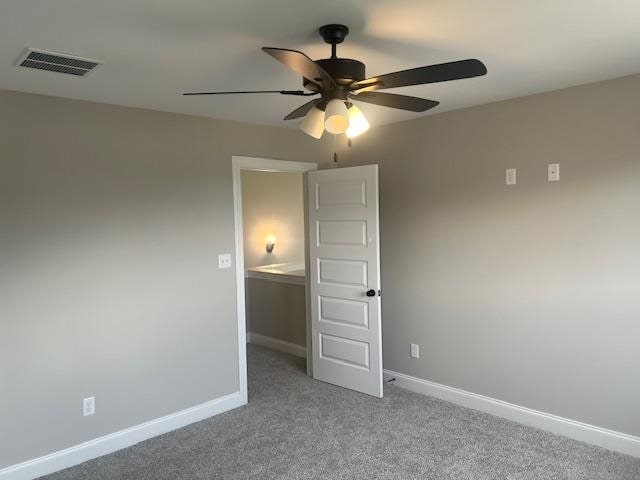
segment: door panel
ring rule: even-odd
[[[315,204],[318,211],[321,207],[350,206],[366,206],[366,183],[358,179],[353,180],[346,180],[342,181],[338,180],[330,183],[320,184],[316,184],[315,194],[316,200]]]
[[[360,368],[369,371],[369,344],[365,342],[357,341],[336,336],[320,333],[320,341],[321,345],[320,354],[321,358],[336,362],[340,364],[347,364],[347,366]]]
[[[314,378],[379,397],[383,395],[382,378],[381,307],[380,295],[378,192],[378,165],[363,166],[310,172],[308,176],[309,214],[310,295],[311,299],[313,370]],[[375,292],[374,296],[366,296],[369,289]]]
[[[318,283],[323,284],[329,284],[347,286],[366,287],[368,284],[367,265],[366,261],[339,260],[333,259],[324,259],[318,258],[318,270],[319,272]]]
[[[321,296],[319,299],[319,322],[339,324],[346,324],[352,326],[368,329],[369,322],[368,303],[365,301],[355,301]]]
[[[318,237],[317,242],[318,246],[349,246],[366,247],[367,241],[366,222],[362,221],[349,221],[344,220],[340,221],[320,221],[317,225]]]

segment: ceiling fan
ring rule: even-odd
[[[485,75],[487,70],[484,64],[476,58],[427,66],[366,78],[364,64],[357,60],[337,57],[336,50],[338,45],[344,41],[349,32],[348,26],[331,24],[320,28],[319,33],[327,43],[331,44],[331,58],[314,61],[300,51],[279,48],[263,47],[264,51],[303,77],[303,87],[307,90],[276,90],[201,92],[182,93],[189,96],[200,95],[239,94],[256,93],[275,93],[283,95],[308,96],[320,95],[320,98],[313,99],[288,114],[284,119],[289,120],[305,117],[300,126],[303,131],[315,138],[320,138],[325,130],[333,134],[346,133],[349,138],[355,137],[368,129],[369,125],[363,114],[352,101],[357,101],[415,112],[423,112],[437,106],[440,102],[421,98],[382,92],[379,90],[469,78]]]

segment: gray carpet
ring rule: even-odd
[[[304,372],[304,360],[250,345],[248,351],[250,401],[249,405],[43,478],[50,480],[113,479],[157,480],[164,479],[457,479],[640,479],[640,460],[581,443],[389,385],[385,386],[385,398],[380,400],[309,379]]]

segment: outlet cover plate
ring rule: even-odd
[[[89,416],[95,414],[95,397],[90,397],[83,399],[83,416]]]

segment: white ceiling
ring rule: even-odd
[[[264,124],[296,126],[280,119],[307,99],[274,95],[253,95],[218,97],[181,97],[180,91],[243,89],[298,89],[302,80],[259,49],[264,46],[298,49],[317,59],[329,56],[329,48],[316,33],[318,27],[327,23],[344,23],[352,29],[346,43],[339,47],[338,55],[363,60],[370,75],[473,57],[481,59],[489,68],[487,77],[398,89],[393,92],[430,98],[442,102],[431,114],[640,72],[640,0],[189,0],[0,0],[0,88]],[[26,47],[41,48],[103,60],[105,64],[85,79],[15,67],[14,63]],[[373,124],[389,123],[424,115],[361,104],[362,109]]]

